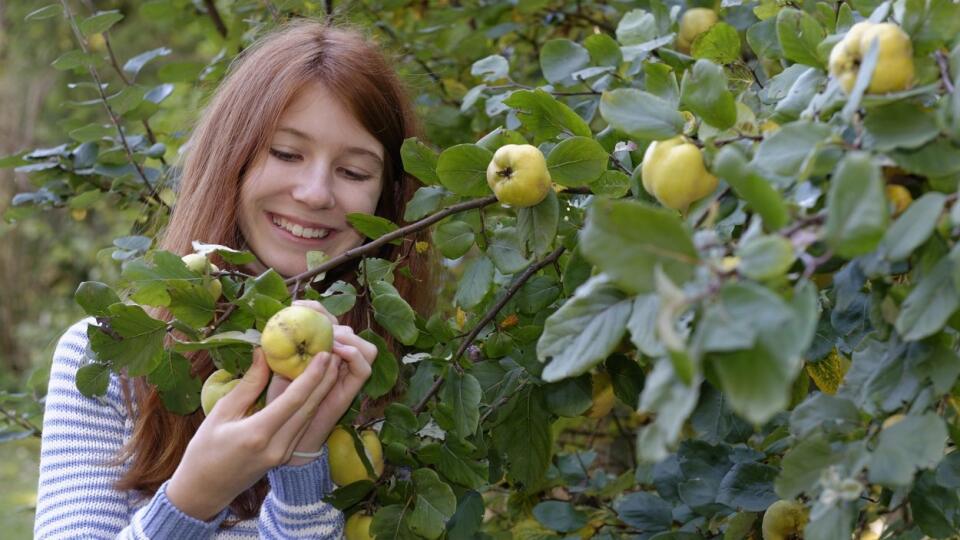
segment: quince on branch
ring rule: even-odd
[[[778,500],[768,507],[764,513],[762,523],[762,534],[763,540],[802,540],[804,531],[809,518],[808,511],[804,505],[796,501]]]
[[[551,189],[551,179],[545,158],[538,148],[528,144],[506,144],[497,150],[489,164],[486,173],[487,182],[500,202],[515,207],[528,207],[537,205],[546,197]]]
[[[356,512],[347,519],[345,526],[345,536],[346,540],[372,540],[373,538],[370,532],[370,528],[373,520],[372,516],[360,512]]]
[[[190,271],[203,275],[204,284],[215,301],[220,298],[222,291],[222,283],[216,278],[211,276],[211,273],[221,271],[218,267],[210,262],[207,257],[198,253],[191,253],[182,257],[182,260]]]
[[[838,79],[843,90],[848,94],[852,91],[862,62],[874,40],[880,41],[876,66],[866,93],[884,93],[901,91],[910,87],[913,83],[915,73],[914,68],[912,43],[910,37],[895,23],[874,23],[864,21],[853,25],[842,40],[833,47],[829,59],[829,73]]]
[[[718,16],[712,9],[706,8],[690,8],[682,16],[679,25],[679,31],[677,41],[677,46],[680,51],[685,53],[689,53],[693,42],[699,35],[709,30],[712,26],[718,22]]]
[[[652,142],[645,151],[641,169],[643,188],[652,195],[664,206],[684,212],[691,203],[708,195],[714,191],[718,184],[718,179],[706,169],[701,150],[681,135],[670,139]]]
[[[353,438],[347,430],[340,426],[336,426],[328,438],[327,443],[329,455],[329,464],[332,480],[339,486],[345,486],[364,479],[374,480],[383,473],[384,463],[382,446],[376,433],[371,430],[366,430],[360,434],[366,456],[376,474],[375,478],[369,475],[355,447]]]

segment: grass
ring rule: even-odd
[[[4,486],[0,491],[0,536],[11,539],[32,538],[39,464],[40,441],[34,437],[0,445],[0,486]]]

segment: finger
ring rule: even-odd
[[[257,425],[253,429],[263,429],[269,432],[275,432],[282,426],[309,400],[321,381],[331,362],[330,354],[321,352],[314,356],[311,362],[301,374],[285,388],[283,392],[264,408],[252,417]]]
[[[247,411],[260,395],[270,378],[270,371],[266,363],[264,355],[260,348],[255,348],[253,355],[253,362],[242,378],[240,383],[218,401],[211,414],[226,417],[243,417]]]
[[[280,395],[292,382],[291,380],[285,377],[274,374],[271,378],[271,380],[267,390],[266,402],[270,403]]]
[[[355,334],[351,328],[347,326],[340,325],[334,328],[334,333],[335,341],[358,348],[369,363],[372,363],[376,358],[379,351],[376,345]],[[338,329],[347,329],[341,330],[338,333]]]
[[[319,312],[327,317],[333,325],[338,325],[338,319],[333,315],[319,302],[312,300],[296,300],[291,303],[293,304],[311,308]]]
[[[321,403],[336,383],[340,360],[336,355],[331,355],[331,359],[327,370],[308,400],[287,422],[277,433],[275,438],[278,444],[283,444],[289,459],[289,452],[293,450],[318,413]]]
[[[357,347],[340,343],[334,343],[333,352],[343,358],[349,370],[350,376],[358,380],[361,384],[369,378],[372,372],[371,363]]]

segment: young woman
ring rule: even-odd
[[[183,417],[166,411],[157,394],[145,381],[113,376],[104,399],[86,399],[75,388],[75,373],[86,362],[88,318],[71,327],[61,339],[55,352],[44,421],[35,534],[37,538],[338,538],[342,531],[342,514],[321,500],[332,488],[323,443],[368,378],[378,349],[352,331],[370,326],[369,305],[361,301],[335,325],[335,343],[332,354],[320,353],[294,382],[271,375],[258,348],[241,384],[219,402],[206,418],[201,411]],[[359,32],[300,20],[277,30],[242,53],[209,103],[188,144],[176,206],[158,247],[181,254],[190,253],[193,239],[251,250],[259,260],[247,270],[259,273],[270,266],[286,277],[306,270],[305,252],[318,249],[334,256],[363,243],[363,237],[348,225],[346,215],[353,212],[374,213],[398,222],[417,182],[403,173],[399,149],[404,139],[417,133],[411,106],[393,69],[375,46]],[[376,255],[401,260],[419,280],[428,274],[424,260],[408,247],[391,247]],[[429,288],[398,275],[397,288],[420,311],[429,300]],[[208,355],[200,353],[190,358],[200,378],[214,370]],[[245,412],[269,384],[266,408],[246,417]],[[355,265],[327,279],[353,279]]]

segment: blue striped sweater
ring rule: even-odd
[[[286,538],[341,538],[343,530],[343,514],[321,499],[333,489],[325,455],[306,465],[277,467],[268,472],[270,489],[257,519],[244,520],[229,528],[219,528],[224,519],[235,518],[227,508],[210,521],[204,522],[184,514],[168,500],[165,483],[152,498],[141,497],[135,492],[120,492],[113,487],[127,464],[112,465],[111,461],[132,433],[133,424],[122,401],[119,378],[112,376],[105,396],[94,399],[84,397],[75,386],[76,371],[86,362],[88,343],[86,328],[93,319],[86,319],[75,324],[61,337],[54,354],[44,415],[36,520],[34,526],[35,537],[42,539],[67,538],[181,539]]]

